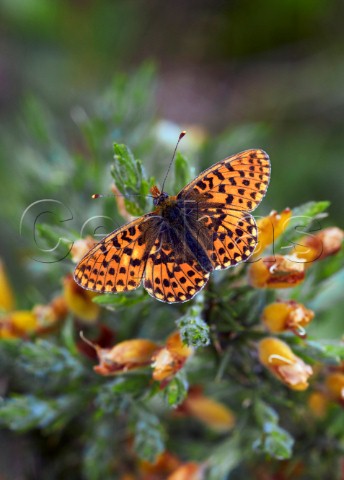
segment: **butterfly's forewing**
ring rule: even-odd
[[[168,229],[164,230],[157,239],[150,253],[146,266],[144,277],[144,286],[150,295],[161,301],[171,303],[188,301],[207,284],[209,273],[204,271],[197,260],[191,253],[185,244]]]
[[[141,283],[149,252],[153,245],[159,230],[159,219],[156,218],[152,212],[127,224],[108,235],[91,250],[85,256],[79,263],[76,268],[74,274],[74,278],[77,283],[84,288],[99,292],[109,292],[114,293],[133,290],[137,288]]]
[[[216,204],[223,208],[228,208],[248,212],[252,211],[259,205],[265,194],[268,186],[270,175],[270,163],[268,155],[262,150],[258,149],[256,150],[248,150],[227,158],[210,167],[199,175],[197,178],[184,187],[178,195],[178,198],[189,199],[193,198],[198,199],[203,203]]]
[[[217,163],[206,170],[190,183],[178,194],[177,198],[184,202],[185,208],[197,211],[197,218],[200,225],[199,229],[206,228],[210,239],[207,243],[207,253],[212,262],[214,269],[225,269],[247,259],[253,252],[257,243],[257,230],[254,218],[248,213],[256,208],[266,193],[270,177],[270,163],[268,155],[262,150],[247,150]]]

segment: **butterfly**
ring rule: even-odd
[[[175,196],[171,196],[154,186],[151,190],[154,206],[153,211],[138,218],[114,231],[103,239],[85,255],[75,269],[74,280],[83,288],[102,293],[116,293],[130,291],[138,288],[142,281],[144,287],[151,296],[163,302],[170,303],[185,302],[194,297],[206,284],[212,271],[226,269],[246,260],[251,256],[257,244],[257,227],[251,212],[257,207],[265,195],[270,180],[270,163],[268,155],[261,149],[250,149],[229,157],[208,168],[186,186]]]

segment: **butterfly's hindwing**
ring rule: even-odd
[[[144,286],[150,295],[158,299],[169,303],[182,302],[189,300],[199,291],[204,287],[209,277],[209,272],[205,271],[195,257],[190,251],[188,246],[170,229],[166,228],[159,238],[157,238],[148,258],[144,278]]]

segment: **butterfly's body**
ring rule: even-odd
[[[75,271],[75,280],[83,287],[94,291],[115,293],[132,290],[138,287],[143,279],[145,289],[155,298],[168,303],[183,302],[189,300],[204,287],[212,270],[225,269],[247,259],[253,252],[257,243],[257,231],[255,221],[249,212],[255,209],[262,199],[267,189],[270,173],[270,166],[267,154],[261,150],[248,150],[219,162],[206,170],[193,181],[181,190],[177,196],[170,196],[156,187],[152,188],[155,210],[120,228],[109,235],[93,248],[81,261]]]
[[[210,240],[205,228],[201,229],[198,216],[197,202],[193,200],[185,201],[174,196],[169,196],[163,192],[163,198],[158,204],[158,208],[152,213],[161,217],[161,221],[160,225],[162,234],[170,238],[172,243],[179,253],[189,257],[194,256],[198,261],[200,265],[205,272],[210,272],[214,269],[206,251],[205,245],[209,244]]]

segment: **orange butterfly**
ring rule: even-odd
[[[259,204],[266,193],[270,176],[270,164],[268,155],[261,149],[252,149],[236,154],[211,166],[181,190],[177,196],[171,196],[155,187],[151,189],[155,210],[125,225],[111,233],[87,253],[77,266],[74,275],[75,281],[84,288],[98,292],[117,293],[136,289],[143,282],[144,287],[150,295],[161,301],[169,303],[185,302],[194,297],[206,284],[212,271],[219,269],[226,269],[248,259],[257,245],[257,227],[254,219],[250,214]]]

